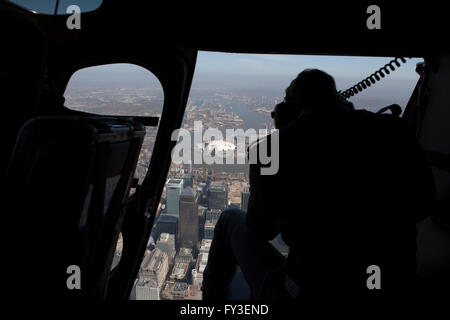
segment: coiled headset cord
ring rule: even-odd
[[[401,67],[400,61],[405,64],[407,62],[405,58],[401,57],[397,57],[378,70],[374,73],[348,89],[344,91],[339,91],[338,95],[339,99],[344,101],[353,96],[361,92],[369,87],[379,81],[387,75],[389,75],[391,71],[396,71],[395,67]]]

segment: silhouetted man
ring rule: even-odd
[[[313,302],[376,297],[397,297],[414,291],[416,272],[416,223],[425,218],[434,199],[434,184],[431,174],[413,134],[405,127],[401,120],[388,116],[378,116],[363,110],[356,111],[347,104],[339,101],[334,79],[320,70],[308,69],[299,74],[286,90],[285,102],[277,107],[273,116],[279,129],[279,171],[274,175],[260,175],[261,164],[250,165],[250,196],[247,214],[238,210],[228,210],[223,212],[216,226],[207,267],[204,274],[204,299],[222,299],[237,264],[242,269],[254,299],[299,299]],[[280,234],[290,248],[287,260],[267,242]],[[284,116],[277,109],[286,111]]]

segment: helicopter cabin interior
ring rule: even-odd
[[[450,291],[450,53],[443,36],[432,37],[440,27],[438,17],[430,22],[431,9],[417,10],[394,5],[383,7],[383,26],[379,31],[365,28],[365,6],[337,4],[330,6],[301,5],[296,11],[288,5],[267,6],[262,3],[251,9],[223,2],[205,12],[197,5],[156,3],[144,1],[103,1],[91,10],[81,13],[81,29],[69,29],[65,1],[52,1],[62,8],[42,12],[7,1],[0,2],[0,39],[2,46],[0,62],[3,148],[1,166],[4,188],[2,205],[5,255],[4,288],[12,292],[17,289],[15,274],[29,273],[30,267],[41,275],[36,281],[41,288],[50,288],[48,298],[61,296],[125,301],[130,295],[150,237],[171,161],[171,151],[175,144],[171,137],[172,132],[181,126],[195,70],[198,51],[240,53],[389,57],[415,57],[424,59],[419,79],[402,118],[417,130],[417,138],[425,152],[435,180],[437,195],[436,207],[430,209],[430,216],[418,225],[418,269],[427,296]],[[164,96],[161,117],[131,115],[111,116],[71,110],[64,106],[63,94],[73,74],[84,68],[114,63],[131,63],[152,72],[161,84]],[[144,180],[138,182],[133,177],[146,128],[158,128],[152,155]],[[61,265],[81,265],[87,276],[82,278],[81,290],[68,292],[66,288],[66,271]],[[120,263],[110,270],[119,233],[124,238]]]

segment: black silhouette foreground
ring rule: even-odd
[[[400,118],[389,115],[378,115],[362,110],[354,110],[352,106],[338,100],[334,79],[320,70],[309,69],[300,73],[286,90],[285,102],[277,107],[272,115],[279,130],[279,171],[274,175],[260,175],[261,165],[250,165],[250,198],[247,213],[236,209],[224,211],[217,223],[207,266],[204,273],[203,300],[225,300],[230,282],[238,264],[251,291],[251,298],[278,300],[297,299],[305,302],[334,301],[352,301],[376,297],[395,299],[410,297],[416,293],[419,285],[416,275],[416,224],[426,217],[434,200],[434,182],[421,150],[413,134]],[[290,248],[287,260],[268,242],[280,233]],[[371,265],[380,269],[380,289],[370,289]],[[270,144],[271,135],[265,141]]]

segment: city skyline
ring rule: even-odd
[[[307,68],[317,68],[327,72],[335,78],[337,89],[343,91],[354,85],[379,69],[394,58],[387,57],[322,56],[302,55],[267,54],[251,54],[212,52],[200,51],[198,56],[190,93],[190,99],[197,91],[214,90],[246,90],[261,95],[274,95],[283,97],[285,90],[298,73]],[[151,72],[137,65],[121,63],[91,67],[79,70],[72,76],[65,93],[82,88],[94,89],[145,88],[153,94],[163,99],[164,95],[161,83]],[[368,101],[380,100],[382,104],[389,104],[396,103],[404,107],[419,77],[415,70],[417,63],[424,59],[412,58],[385,77],[364,91],[348,100],[363,109]]]

